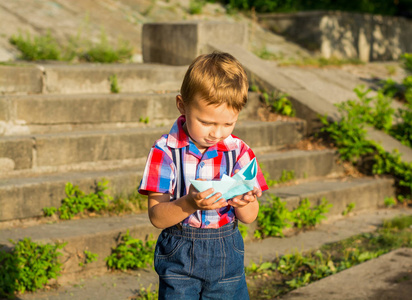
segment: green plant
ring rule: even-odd
[[[107,36],[103,30],[101,34],[99,43],[89,46],[84,53],[79,56],[89,62],[111,63],[127,61],[131,58],[132,54],[132,48],[127,41],[122,41],[122,40],[118,42],[118,47],[113,47],[109,42]]]
[[[24,37],[20,31],[18,35],[13,35],[10,39],[10,43],[14,45],[20,50],[22,59],[33,61],[40,60],[47,60],[70,61],[76,57],[81,60],[92,62],[110,63],[128,61],[132,56],[132,48],[127,41],[119,40],[116,48],[110,43],[104,31],[101,32],[100,40],[96,45],[87,40],[81,39],[80,30],[76,37],[72,35],[66,45],[60,45],[55,38],[51,34],[49,30],[45,35],[36,36],[32,38],[28,31]]]
[[[357,95],[358,99],[354,100],[350,100],[337,105],[340,110],[346,113],[353,119],[357,119],[357,123],[366,123],[371,125],[378,129],[388,131],[392,126],[392,121],[395,110],[391,106],[392,101],[391,97],[386,95],[383,90],[378,90],[377,95],[372,97],[367,96],[371,91],[371,89],[367,89],[363,86],[357,86],[354,90]]]
[[[277,181],[276,180],[272,180],[270,177],[270,176],[269,172],[266,171],[264,166],[262,164],[261,167],[262,173],[268,186],[268,187],[272,187],[276,185],[277,183]]]
[[[409,105],[405,108],[399,108],[396,114],[396,116],[402,121],[395,125],[390,129],[389,133],[403,144],[409,147],[412,147],[412,105]]]
[[[313,227],[321,222],[321,220],[326,218],[325,215],[329,210],[332,205],[327,203],[329,202],[323,197],[320,204],[311,208],[311,202],[306,198],[301,201],[299,205],[296,209],[292,211],[292,217],[291,219],[297,228],[308,228]]]
[[[277,180],[272,180],[270,177],[269,171],[268,173],[266,170],[266,166],[262,164],[261,163],[261,167],[262,173],[268,186],[271,187],[272,187],[279,184],[288,182],[295,179],[295,171],[293,170],[282,170],[282,173],[279,179]]]
[[[122,195],[116,196],[114,200],[110,202],[107,208],[108,212],[111,213],[118,214],[134,212],[140,212],[147,209],[147,197],[143,196],[144,195],[139,194],[137,190],[135,190],[128,195]]]
[[[348,204],[347,205],[345,209],[342,213],[343,216],[345,216],[349,214],[354,209],[356,204],[353,202],[352,202]]]
[[[398,83],[393,80],[393,79],[390,78],[386,80],[382,80],[380,83],[381,87],[381,92],[382,90],[383,94],[392,98],[401,93],[401,88]]]
[[[45,287],[48,283],[50,279],[55,279],[60,275],[62,263],[57,258],[62,255],[58,250],[64,247],[66,243],[53,245],[49,244],[42,245],[31,241],[31,238],[25,238],[19,242],[9,241],[15,246],[10,252],[0,251],[0,283],[0,296],[5,297],[12,297],[15,292],[23,293],[27,291],[35,291]]]
[[[248,233],[248,226],[244,225],[246,224],[239,223],[238,226],[240,232],[244,240],[247,237]]]
[[[149,117],[143,118],[144,117],[140,117],[139,120],[140,123],[148,124],[149,122]]]
[[[258,228],[254,234],[256,238],[262,238],[270,236],[284,236],[283,231],[284,228],[291,227],[290,216],[290,212],[286,207],[286,203],[281,201],[279,197],[271,196],[271,198],[265,203],[261,205],[258,213],[257,220]]]
[[[152,291],[152,286],[151,284],[146,288],[140,288],[136,297],[131,299],[136,300],[140,299],[144,300],[157,300],[158,298],[158,293],[157,289],[153,290]]]
[[[404,216],[385,221],[384,226],[375,232],[360,234],[338,242],[326,244],[317,250],[305,252],[297,252],[290,254],[286,254],[276,258],[273,262],[264,262],[259,265],[253,264],[246,268],[246,273],[249,289],[251,299],[273,299],[278,298],[291,290],[323,278],[341,271],[363,262],[377,257],[394,249],[412,246],[412,216]]]
[[[16,46],[21,53],[21,58],[27,60],[33,61],[40,60],[61,60],[61,50],[56,40],[52,37],[50,32],[43,36],[36,36],[32,38],[29,32],[27,32],[25,38],[21,32],[17,35],[13,35],[10,39],[10,43]]]
[[[193,14],[192,15],[196,14],[200,14],[202,13],[203,7],[206,3],[206,1],[200,0],[190,0],[189,4],[189,8],[188,10],[189,14]]]
[[[335,121],[329,121],[327,116],[319,117],[324,126],[320,131],[327,134],[337,147],[342,160],[350,161],[354,163],[361,159],[364,155],[372,154],[375,150],[374,146],[370,142],[366,140],[366,131],[359,117],[360,112],[354,110],[350,110],[347,115],[343,108],[338,106],[338,109],[341,115],[341,119],[339,122]]]
[[[97,261],[98,257],[98,255],[97,253],[93,253],[87,250],[85,250],[84,253],[84,260],[80,262],[79,261],[79,266],[82,267],[93,262]]]
[[[395,66],[388,65],[387,67],[386,65],[386,69],[389,75],[391,76],[395,75],[397,71]]]
[[[399,194],[398,196],[397,194],[397,201],[402,204],[405,204],[406,203],[406,199],[404,195]]]
[[[367,0],[353,1],[346,1],[326,0],[320,1],[294,0],[296,1],[288,0],[227,0],[220,0],[220,2],[227,6],[229,9],[248,10],[255,9],[258,13],[277,12],[293,12],[311,10],[335,10],[357,12],[377,14],[390,15],[396,14],[399,10],[399,2],[401,2],[404,10],[408,11],[412,9],[412,4],[408,1],[399,1],[395,2],[383,0],[374,1],[372,2]]]
[[[301,59],[295,60],[297,59],[290,59],[286,61],[284,60],[279,63],[279,66],[288,66],[292,65],[301,66],[313,66],[317,67],[336,66],[340,66],[349,64],[356,65],[364,64],[365,63],[358,59],[341,59],[334,57],[328,58],[320,57],[318,58],[307,58]],[[311,49],[315,50],[319,49],[319,45],[310,41],[305,47]]]
[[[401,61],[403,62],[404,66],[404,67],[407,71],[412,72],[412,53],[403,53],[405,54],[401,55]]]
[[[293,107],[291,102],[288,98],[288,95],[284,93],[274,92],[273,91],[270,95],[266,92],[262,92],[262,97],[265,103],[270,107],[272,111],[286,116],[295,116],[296,113]]]
[[[44,216],[48,217],[52,216],[57,212],[57,208],[55,207],[47,207],[43,208],[43,210]]]
[[[285,183],[295,179],[295,171],[293,170],[287,171],[289,170],[282,170],[282,173],[280,178],[278,182],[279,183]]]
[[[121,242],[116,246],[118,247],[112,249],[112,254],[105,259],[109,268],[114,269],[118,269],[122,270],[142,268],[146,267],[152,263],[154,255],[154,249],[156,242],[152,240],[144,241],[137,239],[133,239],[130,235],[128,230],[125,235],[120,238]]]
[[[73,186],[73,184],[69,182],[66,185],[65,190],[67,197],[62,200],[62,205],[58,209],[60,215],[60,219],[70,219],[79,213],[87,211],[92,212],[98,212],[108,207],[109,201],[113,198],[104,192],[108,189],[107,185],[109,181],[103,179],[97,183],[96,191],[91,193],[87,194],[80,190],[78,186]]]
[[[255,84],[253,84],[250,86],[250,90],[254,92],[260,92],[259,86]]]
[[[303,199],[297,208],[291,211],[286,208],[286,202],[282,202],[280,198],[272,195],[265,204],[261,204],[257,217],[258,229],[255,231],[254,236],[259,239],[271,236],[277,236],[284,237],[283,230],[286,228],[293,226],[299,229],[304,228],[310,228],[320,223],[321,220],[326,218],[325,215],[329,210],[331,206],[326,199],[322,198],[321,202],[319,205],[312,207],[308,199]]]
[[[411,228],[412,224],[412,216],[400,216],[389,220],[385,220],[383,226],[384,228],[389,229],[403,230],[406,229]]]
[[[283,55],[278,55],[269,51],[266,47],[263,47],[255,52],[255,54],[259,57],[264,60],[278,60],[283,58]]]
[[[386,152],[383,147],[372,141],[366,140],[366,132],[362,120],[363,117],[358,115],[363,108],[345,111],[342,107],[338,107],[341,115],[341,120],[338,122],[330,122],[326,116],[320,119],[325,126],[320,131],[327,133],[329,137],[338,148],[342,160],[346,160],[353,163],[361,161],[365,157],[373,157],[370,171],[374,174],[392,174],[396,179],[397,184],[402,187],[407,187],[409,194],[412,189],[412,163],[402,162],[400,155],[397,151],[390,153]]]
[[[307,285],[310,281],[311,273],[307,273],[302,276],[304,277],[296,277],[291,280],[287,281],[286,282],[286,283],[290,288],[295,289],[300,287],[303,286]]]
[[[397,202],[396,202],[395,198],[391,197],[385,197],[384,200],[384,205],[387,207],[391,207],[395,206]]]
[[[118,93],[120,92],[120,88],[118,84],[118,79],[116,74],[109,76],[110,85],[110,89],[111,93]]]

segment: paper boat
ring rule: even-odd
[[[222,198],[228,200],[236,196],[244,194],[252,190],[256,184],[257,169],[258,170],[256,158],[253,158],[246,166],[241,169],[232,177],[227,176],[226,174],[222,176],[221,180],[217,181],[205,181],[191,180],[192,185],[200,192],[202,192],[210,188],[214,188],[214,193],[208,197],[212,196],[219,191],[222,195],[217,201]]]

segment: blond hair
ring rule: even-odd
[[[201,55],[195,59],[189,67],[186,73],[180,90],[184,103],[189,105],[196,95],[210,105],[218,105],[225,104],[230,108],[239,111],[244,107],[247,101],[248,91],[249,86],[247,76],[241,64],[231,55],[227,53],[218,52],[214,52],[206,55]]]

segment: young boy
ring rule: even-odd
[[[148,196],[148,211],[150,220],[154,226],[163,230],[158,239],[155,252],[155,269],[159,276],[159,299],[249,299],[244,272],[244,249],[243,240],[237,227],[237,219],[246,224],[256,220],[259,208],[257,198],[268,188],[260,169],[258,169],[257,184],[251,192],[229,199],[220,199],[221,193],[208,197],[214,192],[212,188],[200,193],[190,184],[190,180],[220,180],[224,174],[232,176],[255,157],[253,151],[240,139],[232,135],[239,113],[246,103],[248,91],[248,82],[246,74],[239,62],[231,54],[214,52],[208,55],[202,55],[195,59],[188,69],[181,87],[181,93],[176,98],[176,104],[181,115],[168,133],[156,141],[149,154],[139,192]]]

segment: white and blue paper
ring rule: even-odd
[[[253,190],[256,183],[256,179],[258,167],[257,166],[256,158],[253,158],[246,166],[241,169],[232,177],[230,177],[225,174],[222,177],[220,181],[206,181],[190,180],[192,185],[200,192],[202,192],[210,188],[214,188],[214,193],[208,196],[208,198],[219,192],[223,195],[216,201],[222,198],[227,200],[239,195],[241,195]]]

